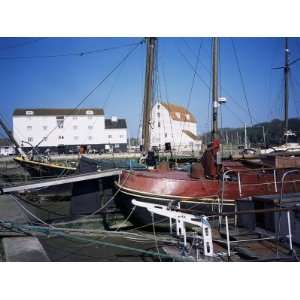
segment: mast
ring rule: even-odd
[[[154,74],[155,52],[156,43],[157,39],[153,37],[146,38],[147,44],[146,70],[145,75],[144,101],[143,108],[143,119],[142,136],[143,150],[147,153],[150,149],[150,131],[151,113],[153,96]]]
[[[244,149],[247,149],[248,148],[247,141],[247,130],[246,123],[244,123]]]
[[[22,157],[27,159],[27,156],[22,149],[22,148],[15,139],[13,135],[6,125],[5,124],[1,119],[0,117],[0,125],[3,129],[13,144],[15,145],[18,152]]]
[[[288,83],[290,69],[289,62],[289,55],[288,42],[288,38],[285,38],[285,56],[284,75],[284,127],[285,141],[287,144],[288,140],[288,114],[289,96],[289,81]]]
[[[212,43],[213,43],[212,48],[212,102],[213,106],[212,127],[212,141],[213,141],[219,138],[218,125],[218,108],[219,104],[218,101],[218,66],[219,46],[219,38],[215,37],[214,36]]]

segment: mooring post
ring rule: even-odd
[[[289,246],[289,247],[291,251],[293,250],[292,239],[291,225],[290,220],[290,211],[287,211],[287,216],[288,230]]]
[[[230,251],[230,239],[229,235],[228,220],[228,216],[225,216],[226,230],[227,246],[228,258],[229,258],[231,254]]]

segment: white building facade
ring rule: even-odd
[[[16,154],[16,150],[15,147],[9,139],[5,138],[6,139],[0,139],[0,156],[7,156],[14,155]]]
[[[200,138],[197,134],[197,122],[194,116],[185,108],[181,106],[173,104],[161,102],[157,102],[152,108],[150,137],[151,147],[156,147],[164,151],[166,143],[170,143],[172,149],[179,152],[192,151],[201,151],[202,142]]]
[[[125,124],[122,129],[122,134],[118,132],[118,137],[111,128],[106,128],[106,122],[103,109],[99,108],[87,108],[84,109],[16,109],[13,114],[13,133],[16,140],[25,147],[35,146],[39,143],[39,148],[43,150],[48,149],[56,151],[59,148],[65,148],[66,152],[71,151],[77,151],[80,145],[85,145],[90,149],[101,151],[105,149],[110,144],[112,148],[116,143],[118,148],[124,151],[127,147],[127,131],[126,120],[122,119]],[[120,119],[114,117],[112,122],[117,128],[120,122]],[[114,136],[111,142],[107,137]]]

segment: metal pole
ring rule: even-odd
[[[288,230],[289,246],[291,251],[293,250],[292,239],[291,225],[290,220],[290,213],[291,212],[287,211],[287,215],[288,229]]]
[[[212,43],[213,43],[212,48],[212,93],[213,113],[212,120],[213,124],[212,129],[212,141],[219,138],[218,125],[218,108],[219,104],[218,101],[218,66],[219,38],[215,37],[214,36]]]
[[[246,123],[244,123],[244,149],[247,149],[247,130]]]
[[[230,240],[229,233],[228,222],[228,218],[226,215],[225,219],[226,227],[226,231],[227,245],[228,257],[232,256],[231,255],[230,250]]]
[[[288,141],[288,117],[289,93],[289,89],[288,80],[290,68],[289,65],[289,55],[288,42],[288,38],[285,38],[285,57],[284,76],[284,104],[285,102],[284,109],[284,120],[285,140],[286,144]]]
[[[264,145],[266,148],[266,138],[265,133],[264,126],[262,126],[263,134],[263,139]]]

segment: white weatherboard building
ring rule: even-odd
[[[15,147],[11,141],[9,139],[5,138],[6,139],[0,139],[0,156],[5,156],[14,155],[16,152]]]
[[[197,122],[194,116],[185,108],[181,106],[173,104],[161,102],[157,102],[152,108],[151,121],[151,147],[157,147],[164,151],[166,143],[170,143],[173,150],[180,151],[197,151],[201,150],[202,141],[197,134]]]
[[[59,147],[63,147],[66,152],[72,150],[76,151],[80,145],[86,145],[91,149],[99,151],[106,149],[118,149],[122,151],[127,150],[127,127],[126,120],[113,117],[110,119],[105,119],[104,113],[103,109],[98,108],[72,109],[47,109],[16,109],[13,114],[13,133],[16,140],[25,147],[36,146],[40,141],[39,148],[44,150],[48,149],[56,151]]]

